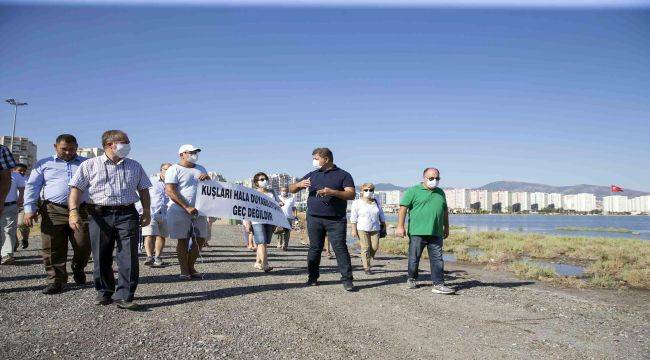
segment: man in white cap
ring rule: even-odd
[[[203,278],[194,266],[199,254],[199,248],[204,242],[207,235],[207,220],[205,216],[199,216],[195,206],[196,194],[199,181],[211,179],[203,166],[196,164],[200,150],[192,145],[187,144],[181,146],[178,151],[180,159],[179,163],[171,166],[165,173],[165,191],[171,202],[167,212],[167,220],[169,237],[177,239],[177,255],[181,272],[180,279],[187,280],[194,278]]]

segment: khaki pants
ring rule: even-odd
[[[59,283],[63,284],[67,283],[67,274],[66,267],[68,247],[68,241],[72,245],[73,251],[73,258],[71,264],[72,271],[83,271],[87,264],[90,256],[91,250],[89,237],[88,218],[86,208],[83,204],[79,209],[79,213],[83,224],[80,231],[75,232],[69,227],[68,217],[69,213],[67,208],[48,203],[40,207],[40,213],[42,217],[41,230],[41,235],[43,251],[42,256],[47,276],[48,283]]]
[[[278,240],[278,243],[277,247],[282,249],[287,250],[291,232],[291,230],[287,229],[282,229],[282,232],[277,233],[275,234]]]
[[[367,271],[371,265],[371,261],[374,257],[379,247],[379,231],[368,232],[360,230],[358,230],[359,236],[359,241],[361,249],[361,255],[363,267]]]

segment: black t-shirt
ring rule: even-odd
[[[342,218],[346,218],[347,201],[331,196],[319,197],[316,195],[317,191],[326,187],[335,190],[342,191],[347,187],[355,188],[352,176],[347,172],[334,165],[332,168],[326,170],[318,169],[307,174],[300,180],[310,179],[312,185],[308,188],[309,192],[307,206],[307,211],[309,215],[316,216],[337,217]]]

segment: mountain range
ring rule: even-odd
[[[611,195],[609,186],[583,184],[568,186],[554,186],[550,185],[533,183],[514,181],[497,181],[475,188],[478,189],[484,189],[492,191],[520,191],[533,192],[558,193],[568,195],[582,193],[590,193],[595,195],[598,199],[602,199],[602,197]],[[387,183],[379,183],[375,185],[377,191],[403,190],[407,188]],[[636,197],[650,194],[647,192],[623,188],[623,192],[615,194],[631,197]]]

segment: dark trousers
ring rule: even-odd
[[[338,218],[322,217],[307,215],[307,227],[309,239],[308,264],[309,280],[317,280],[319,276],[319,267],[326,234],[334,250],[341,275],[341,281],[353,281],[351,261],[346,242],[347,220]]]
[[[428,236],[410,235],[408,265],[408,274],[409,278],[416,279],[418,278],[419,264],[422,253],[425,247],[427,248],[431,272],[431,277],[433,285],[443,284],[444,280],[443,276],[444,264],[442,256],[443,238],[438,236]]]
[[[70,228],[68,219],[69,213],[67,208],[50,203],[45,203],[39,209],[42,219],[41,225],[42,253],[42,257],[47,275],[47,279],[48,283],[56,283],[63,284],[67,283],[68,277],[66,266],[68,250],[68,241],[72,245],[73,253],[71,268],[73,272],[83,272],[89,260],[91,249],[89,240],[88,219],[85,206],[81,205],[79,211],[82,222],[82,229],[76,232]]]
[[[89,227],[91,244],[94,263],[94,281],[95,287],[99,294],[107,298],[116,293],[116,298],[128,301],[132,301],[138,284],[139,274],[138,249],[139,230],[139,215],[134,206],[126,208],[115,209],[101,208],[90,206],[89,211],[90,223]],[[118,283],[116,289],[113,271],[113,252],[116,247],[115,258],[118,268]]]

